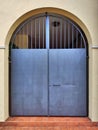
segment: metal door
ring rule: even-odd
[[[49,51],[49,115],[56,116],[84,116],[87,114],[86,107],[86,56],[85,49],[52,49],[50,50]]]
[[[9,49],[10,47],[11,65],[11,115],[39,115],[62,116],[87,116],[87,98],[86,67],[87,46],[87,40],[84,33],[78,25],[73,21],[65,17],[53,14],[44,13],[46,14],[41,14],[37,16],[32,17],[26,20],[21,24],[19,26],[15,31],[11,39]]]
[[[12,49],[11,54],[12,63],[11,66],[11,115],[48,115],[48,96],[47,75],[48,75],[47,72],[47,50],[43,49],[29,49],[31,50],[23,49]]]

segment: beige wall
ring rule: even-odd
[[[98,49],[93,49],[92,52],[92,63],[93,61],[92,68],[92,88],[93,86],[92,91],[92,97],[93,95],[92,100],[92,109],[93,111],[92,116],[92,120],[97,120],[98,122]]]
[[[0,48],[0,120],[4,120],[4,50],[3,49],[1,50]]]
[[[10,3],[9,0],[3,0],[5,1],[0,0],[0,37],[0,44],[4,44],[5,43],[5,39],[8,31],[14,22],[21,16],[29,11],[37,8],[48,7],[54,7],[66,10],[77,16],[77,17],[82,20],[87,27],[92,37],[93,44],[98,44],[98,41],[97,36],[98,36],[96,32],[97,32],[98,24],[98,0],[74,0],[58,0],[52,1],[54,0],[49,0],[49,2],[45,0],[42,1],[38,0],[10,0]]]
[[[71,13],[80,19],[80,25],[84,25],[84,31],[86,34],[89,41],[89,74],[89,117],[94,121],[98,121],[98,49],[92,49],[92,46],[97,45],[98,45],[98,0],[54,0],[56,1],[50,0],[48,1],[44,0],[40,1],[40,0],[3,0],[5,1],[0,0],[0,45],[4,47],[6,43],[6,49],[0,49],[0,121],[4,121],[8,116],[8,51],[7,47],[8,43],[8,40],[11,36],[11,28],[12,26],[16,21],[18,19],[23,15],[28,12],[35,9],[46,7],[52,7],[62,9],[67,11]],[[66,16],[66,11],[65,14]],[[16,24],[14,27],[15,28]],[[82,24],[81,23],[82,20]]]

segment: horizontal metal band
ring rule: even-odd
[[[0,46],[0,49],[5,49],[5,46]]]
[[[98,49],[98,45],[94,45],[96,46],[92,46],[93,49]]]

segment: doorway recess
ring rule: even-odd
[[[30,116],[34,115],[39,116],[87,116],[87,44],[85,36],[83,32],[79,26],[73,21],[66,17],[55,14],[44,13],[30,18],[23,22],[14,32],[9,45],[10,59],[11,60],[10,65],[11,72],[10,75],[10,85],[11,83],[10,91],[11,89],[10,100],[11,103],[10,108],[10,115],[15,116]]]

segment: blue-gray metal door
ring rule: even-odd
[[[12,49],[11,54],[11,76],[11,115],[48,115],[48,91],[47,74],[48,71],[47,66],[47,50],[45,49]]]
[[[87,110],[86,106],[87,102],[86,101],[86,68],[86,54],[85,49],[50,49],[49,52],[49,115],[56,116],[86,116],[87,114]]]
[[[14,32],[10,42],[9,49],[11,61],[11,99],[11,115],[36,115],[41,116],[39,115],[62,116],[87,116],[87,92],[86,61],[86,56],[88,55],[87,46],[87,40],[84,33],[78,25],[73,21],[65,17],[53,14],[44,13],[46,14],[41,14],[37,16],[32,17],[26,20],[22,23],[19,26]]]
[[[46,49],[29,49],[31,50],[23,49],[15,49],[11,51],[12,64],[11,65],[11,98],[11,115],[40,115],[61,116],[85,116],[87,115],[87,111],[86,104],[87,104],[86,99],[86,55],[85,49],[51,49],[47,51]]]

